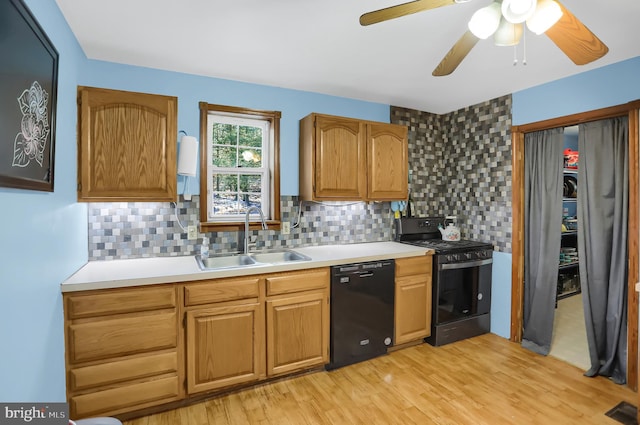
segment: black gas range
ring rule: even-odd
[[[493,255],[493,244],[470,240],[448,241],[442,240],[438,225],[444,225],[445,217],[413,217],[396,219],[396,241],[427,248],[434,249],[432,283],[432,334],[425,341],[437,346],[489,332],[490,328],[491,282]]]

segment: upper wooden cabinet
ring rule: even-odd
[[[313,113],[300,120],[300,195],[302,200],[353,200],[376,201],[407,199],[408,194],[408,155],[407,128],[399,125],[359,120]]]
[[[177,121],[177,98],[157,95],[87,87],[78,87],[79,130],[78,145],[79,169],[78,174],[78,201],[174,201],[177,195],[176,156]]]

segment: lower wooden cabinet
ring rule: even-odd
[[[257,301],[240,305],[191,310],[186,313],[187,377],[187,390],[190,394],[204,391],[208,391],[238,384],[258,380],[260,372],[261,345],[259,336],[264,325],[264,321],[261,316],[262,309]]]
[[[324,365],[329,362],[330,286],[329,267],[305,270],[141,287],[64,293],[67,389],[71,417],[79,419],[91,416],[111,416],[154,407],[204,393],[213,393],[241,385]],[[428,337],[431,327],[431,255],[396,260],[395,293],[395,345]]]
[[[395,345],[401,344],[421,339],[431,335],[432,289],[432,256],[427,256],[396,259],[395,296]]]
[[[328,332],[329,317],[328,294],[323,290],[310,293],[290,296],[283,298],[268,300],[266,308],[267,318],[267,373],[271,376],[287,373],[317,365],[328,363]]]
[[[92,416],[107,416],[154,406],[178,400],[184,396],[183,379],[181,332],[177,302],[177,288],[173,285],[160,285],[148,287],[64,293],[67,384],[67,396],[70,408],[70,417],[77,419]]]
[[[322,365],[328,362],[329,318],[329,268],[321,268],[238,278],[224,278],[183,284],[184,292],[187,386],[188,394],[214,391]]]

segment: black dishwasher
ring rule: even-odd
[[[352,264],[331,267],[331,297],[330,362],[325,368],[329,370],[365,360],[385,354],[393,339],[394,317],[394,288],[395,262],[391,260],[378,261]]]

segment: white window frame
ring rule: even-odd
[[[269,121],[247,117],[235,116],[214,112],[210,112],[207,117],[207,164],[211,164],[207,168],[207,217],[209,222],[234,222],[245,219],[245,214],[229,215],[215,215],[213,211],[213,175],[220,174],[239,175],[259,175],[261,178],[261,190],[260,194],[261,204],[266,219],[272,219],[269,215],[270,210],[270,190],[269,186],[270,172],[269,166],[270,162],[270,139],[271,137]],[[228,167],[218,167],[213,165],[213,148],[211,131],[215,123],[257,127],[262,129],[261,159],[262,167],[256,168]],[[258,212],[252,212],[251,217],[259,218]],[[241,193],[238,186],[238,194]]]
[[[200,217],[201,231],[234,230],[240,230],[244,228],[245,214],[226,215],[222,216],[213,214],[213,177],[214,173],[245,174],[261,175],[261,208],[269,226],[279,225],[280,221],[279,160],[279,124],[281,113],[277,111],[265,111],[219,105],[213,105],[200,101],[201,178]],[[262,157],[262,167],[258,168],[246,167],[214,167],[212,159],[213,152],[212,131],[214,122],[237,125],[260,126],[263,130]],[[255,223],[261,218],[257,212],[252,212],[250,218],[251,223]]]

